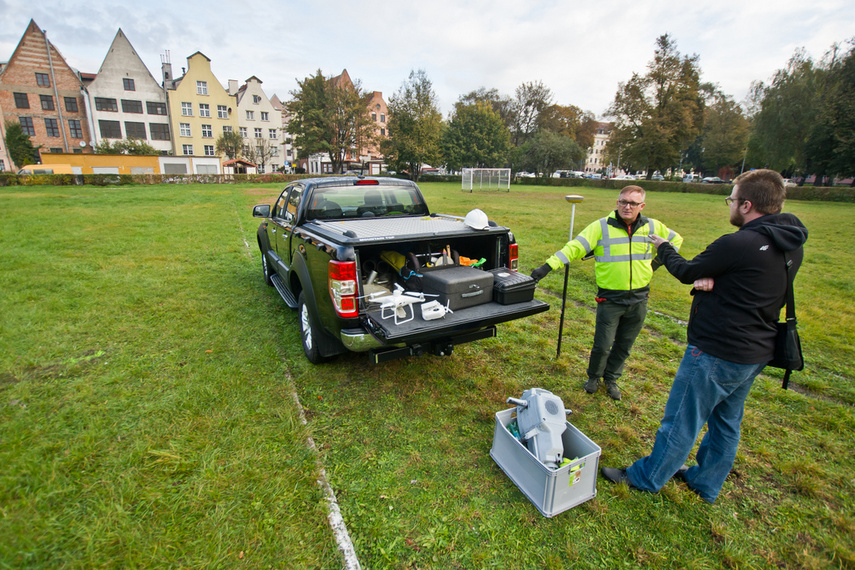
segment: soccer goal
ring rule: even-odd
[[[507,168],[464,168],[462,171],[462,190],[470,190],[470,194],[474,189],[485,190],[500,190],[509,191],[510,187],[511,169]]]

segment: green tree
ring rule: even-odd
[[[810,58],[801,49],[796,51],[785,69],[776,71],[769,86],[761,86],[762,98],[759,111],[754,118],[751,135],[752,162],[783,172],[804,172],[807,162],[806,143],[818,116],[817,100],[818,96],[817,84],[818,72]]]
[[[24,133],[20,124],[16,121],[7,121],[5,124],[6,135],[5,136],[5,143],[11,159],[18,169],[24,166],[35,163],[35,160],[38,155],[37,149],[32,143],[29,136]]]
[[[436,95],[432,88],[432,84],[423,70],[410,72],[409,78],[390,99],[388,106],[389,114],[387,122],[389,137],[381,142],[381,149],[389,166],[396,170],[406,170],[417,182],[422,163],[437,164],[441,156],[441,142],[443,123]]]
[[[238,132],[232,131],[226,131],[218,138],[215,144],[215,150],[218,154],[226,156],[228,160],[240,158],[242,154],[243,144],[242,138]]]
[[[538,130],[541,122],[541,116],[552,103],[553,96],[551,90],[539,81],[535,82],[524,83],[517,87],[511,106],[512,122],[510,129],[512,138],[511,142],[515,146],[520,146],[532,138]]]
[[[161,152],[143,141],[136,139],[128,139],[118,140],[113,143],[106,139],[104,139],[94,147],[95,154],[122,154],[142,156],[157,156]]]
[[[458,102],[455,103],[455,110],[462,106],[473,105],[479,102],[484,102],[490,105],[491,107],[502,120],[507,128],[511,129],[513,125],[513,111],[512,113],[513,101],[509,97],[500,95],[497,89],[487,89],[482,87],[465,95],[460,96]]]
[[[499,116],[487,102],[479,102],[474,105],[461,105],[457,107],[442,137],[443,154],[446,166],[452,170],[458,170],[464,167],[499,167],[505,163],[510,145],[510,133]]]
[[[307,158],[314,153],[327,153],[334,172],[341,172],[348,152],[373,143],[373,123],[370,118],[368,107],[369,96],[364,94],[358,81],[352,84],[340,78],[326,78],[319,69],[316,74],[298,82],[299,89],[291,92],[293,99],[286,106],[291,115],[288,128],[294,137],[294,144],[299,150],[299,158]]]
[[[818,116],[809,136],[806,147],[807,170],[819,177],[823,175],[846,177],[855,175],[855,52],[852,48],[855,43],[855,39],[849,41],[848,50],[842,50],[835,45],[826,57],[824,62],[825,72],[819,82],[821,92],[818,98]]]
[[[592,147],[598,123],[593,113],[589,111],[582,111],[579,107],[572,105],[566,106],[554,104],[544,109],[541,113],[539,119],[539,130],[546,130],[571,137],[581,148],[586,149]]]
[[[522,147],[521,158],[521,167],[528,171],[535,173],[537,177],[549,177],[558,169],[571,168],[585,156],[585,151],[569,136],[540,129],[533,138]]]
[[[705,172],[711,172],[730,179],[734,167],[743,160],[749,133],[749,121],[744,115],[741,107],[728,96],[716,90],[711,103],[706,106],[705,113],[704,129],[700,138],[700,144],[702,151],[700,169]]]
[[[647,169],[649,178],[657,169],[661,171],[678,164],[681,154],[700,134],[703,123],[703,101],[700,91],[698,56],[683,56],[677,51],[675,42],[666,34],[657,39],[654,58],[648,65],[648,71],[643,77],[635,72],[629,81],[620,84],[614,100],[606,114],[614,120],[614,126],[606,150],[609,157],[614,159],[620,156],[624,163]]]

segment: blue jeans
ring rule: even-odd
[[[739,441],[745,401],[755,378],[766,364],[737,364],[705,354],[696,347],[688,345],[673,383],[651,454],[638,460],[627,468],[627,474],[634,487],[656,493],[677,471],[686,460],[704,424],[709,426],[696,455],[697,465],[690,468],[685,475],[686,482],[700,497],[711,504],[715,501],[734,462]]]

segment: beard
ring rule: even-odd
[[[737,209],[732,211],[730,217],[730,224],[736,227],[741,227],[744,225],[745,221],[744,215]]]

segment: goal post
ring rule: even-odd
[[[510,188],[511,168],[462,168],[462,189],[467,190],[471,193],[474,189],[483,190],[503,190],[509,192]]]

